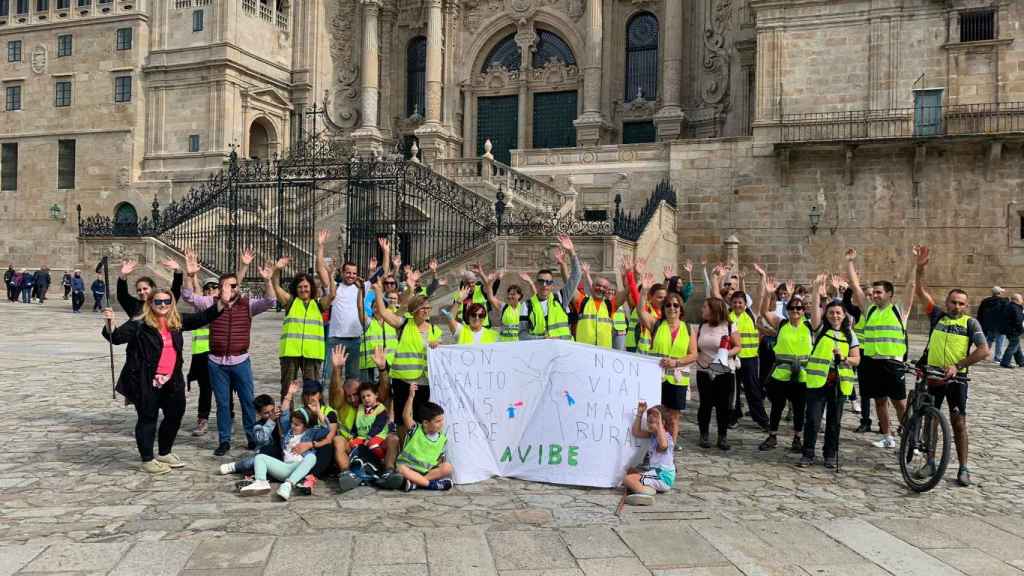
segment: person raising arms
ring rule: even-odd
[[[525,340],[550,338],[554,339],[571,340],[572,336],[569,324],[569,316],[564,306],[572,301],[581,277],[580,264],[571,238],[563,235],[558,238],[560,246],[571,258],[571,270],[566,278],[566,283],[556,295],[553,289],[554,281],[552,271],[546,268],[538,271],[535,285],[528,275],[521,275],[522,279],[534,287],[534,294],[529,301],[529,331],[520,337]],[[562,266],[564,278],[566,265],[563,258]]]
[[[966,375],[970,366],[988,358],[989,346],[980,323],[967,314],[969,300],[966,291],[956,288],[949,291],[946,297],[944,310],[939,310],[926,287],[924,275],[931,253],[927,246],[916,246],[915,250],[916,256],[916,282],[915,289],[919,298],[925,303],[931,326],[927,347],[923,359],[927,366],[944,370],[946,379],[937,381],[929,378],[930,391],[936,402],[936,407],[940,409],[944,399],[948,404],[959,465],[957,480],[961,486],[971,486],[971,480],[968,465],[968,440],[966,403],[968,398],[968,384],[950,379],[958,375]]]
[[[700,433],[700,446],[705,449],[711,446],[708,438],[712,408],[716,414],[718,438],[717,447],[723,451],[728,451],[731,447],[726,439],[731,411],[732,393],[734,386],[734,359],[743,350],[740,334],[728,319],[728,305],[722,300],[714,297],[705,299],[701,312],[701,321],[697,329],[697,380],[700,403],[698,414],[698,422]]]
[[[473,269],[479,276],[487,279],[483,284],[484,293],[493,310],[499,311],[501,327],[498,340],[503,342],[519,341],[521,332],[528,326],[528,308],[524,300],[524,295],[520,286],[513,284],[506,289],[506,302],[502,303],[495,295],[492,286],[495,280],[499,279],[500,275],[497,271],[485,275],[482,265],[476,264]]]
[[[616,293],[608,279],[599,276],[594,280],[592,286],[585,282],[585,288],[590,292],[586,294],[577,290],[573,290],[571,305],[578,315],[575,333],[576,342],[594,345],[608,349],[612,349],[613,339],[613,318],[620,304],[626,301],[628,297],[625,287]],[[586,278],[590,278],[588,266],[585,270]]]
[[[866,311],[863,326],[862,358],[859,370],[862,386],[862,394],[875,400],[876,410],[883,438],[873,444],[877,447],[891,449],[896,447],[896,440],[891,431],[887,399],[895,407],[898,421],[902,421],[906,408],[906,388],[901,364],[906,360],[908,345],[906,324],[914,300],[915,290],[912,282],[908,285],[903,309],[894,303],[894,288],[891,282],[884,280],[872,282],[870,289],[870,304],[860,286],[860,280],[855,264],[857,251],[849,248],[846,252],[848,278],[852,288],[854,304]]]
[[[490,344],[498,341],[498,333],[491,329],[484,326],[484,321],[488,313],[484,304],[473,302],[466,307],[465,316],[469,324],[463,324],[456,319],[457,312],[462,307],[462,303],[470,296],[472,285],[467,284],[460,288],[458,295],[459,299],[454,302],[447,308],[442,310],[442,314],[445,318],[451,332],[456,339],[456,344],[460,345],[483,344]]]

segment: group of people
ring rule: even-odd
[[[1024,367],[1024,352],[1021,347],[1021,338],[1024,333],[1024,295],[1016,293],[1008,298],[1005,290],[998,286],[994,286],[989,297],[982,300],[978,307],[977,315],[985,334],[987,342],[993,353],[993,360],[1005,368],[1012,368],[1014,361],[1018,367]]]
[[[127,280],[137,263],[122,263],[116,297],[129,318],[117,327],[112,309],[105,309],[103,334],[115,344],[127,344],[127,360],[116,387],[137,410],[136,440],[145,472],[162,475],[185,464],[171,452],[185,411],[185,390],[195,381],[200,389],[195,437],[206,434],[213,400],[217,401],[217,457],[230,455],[236,397],[247,442],[246,453],[219,466],[220,474],[241,474],[240,495],[269,494],[272,480],[281,481],[276,494],[286,501],[294,491],[307,494],[322,480],[336,477],[339,493],[364,484],[389,489],[451,489],[452,466],[445,461],[444,407],[431,402],[426,350],[450,342],[464,346],[534,339],[561,339],[658,357],[662,372],[660,403],[639,405],[632,435],[650,439],[644,465],[627,471],[624,481],[633,504],[651,504],[656,493],[671,490],[676,475],[672,453],[680,448],[681,413],[687,409],[691,380],[699,393],[698,446],[709,450],[712,412],[716,413],[716,447],[729,451],[728,431],[744,416],[740,396],[746,397],[747,414],[767,435],[759,450],[773,450],[788,405],[793,428],[792,451],[800,453],[799,467],[814,465],[819,435],[823,435],[823,465],[835,468],[844,402],[858,390],[863,398],[874,400],[882,437],[875,446],[895,448],[888,406],[902,419],[907,394],[902,371],[908,350],[907,326],[916,296],[933,326],[923,362],[941,369],[951,378],[988,355],[988,344],[980,324],[966,314],[967,292],[952,289],[940,309],[926,288],[927,247],[915,246],[909,285],[902,306],[895,303],[892,282],[880,280],[862,288],[855,264],[857,252],[848,250],[846,275],[821,273],[806,287],[778,281],[760,265],[750,293],[735,263],[704,268],[706,293],[697,318],[686,319],[686,303],[693,296],[692,262],[685,262],[686,280],[667,267],[660,283],[641,258],[622,262],[619,289],[580,261],[571,238],[561,235],[553,257],[558,268],[518,274],[522,283],[501,287],[502,275],[474,265],[463,274],[450,302],[433,316],[430,296],[447,284],[430,263],[430,281],[391,252],[387,238],[379,241],[382,260],[370,259],[365,278],[354,261],[332,270],[323,254],[328,233],[319,233],[315,271],[294,273],[286,287],[280,282],[290,263],[286,257],[257,266],[263,293],[246,295],[239,288],[256,256],[250,249],[241,254],[239,270],[199,283],[200,264],[195,254],[186,250],[184,262],[163,261],[175,274],[171,289],[158,288],[150,277],[138,278],[130,295]],[[280,372],[279,396],[255,395],[250,350],[253,317],[276,307],[285,311],[278,349]],[[945,380],[932,382],[934,395],[949,404],[960,463],[958,482],[968,486],[966,409],[967,385]],[[183,373],[183,331],[192,331],[189,370]],[[179,299],[190,305],[192,312],[178,312]]]
[[[35,301],[41,304],[45,302],[46,296],[52,280],[47,265],[35,271],[24,269],[16,270],[13,264],[10,264],[4,275],[4,283],[7,290],[7,297],[9,301],[14,302],[31,303]]]

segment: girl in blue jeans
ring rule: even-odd
[[[264,495],[271,491],[268,476],[281,481],[277,494],[282,500],[288,500],[293,486],[308,475],[316,463],[315,450],[308,447],[301,453],[296,453],[295,449],[301,444],[307,444],[323,439],[328,433],[328,427],[319,424],[320,418],[308,408],[302,407],[291,412],[285,411],[281,415],[279,423],[284,436],[283,441],[283,460],[259,453],[254,459],[254,482],[239,491],[242,496]],[[290,394],[297,390],[298,382],[292,382]]]

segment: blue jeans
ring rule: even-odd
[[[993,329],[985,331],[985,336],[989,347],[993,353],[993,361],[999,361],[1002,356],[1007,344],[1006,336]]]
[[[254,405],[254,386],[250,360],[247,360],[237,365],[231,366],[220,365],[210,360],[208,363],[211,386],[216,400],[217,424],[219,443],[230,443],[233,424],[233,418],[231,412],[231,389],[235,391],[238,396],[241,408],[244,431],[249,442],[253,443],[252,428],[256,420]]]
[[[346,378],[360,378],[360,349],[361,337],[329,337],[326,353],[324,367],[322,371],[325,391],[329,389],[333,367],[331,361],[331,353],[335,346],[340,345],[344,346],[348,355],[345,367],[345,374]]]
[[[1011,360],[1015,360],[1018,366],[1024,366],[1024,353],[1021,349],[1021,336],[1007,338],[1009,342],[1003,355],[1002,355],[1000,364],[1004,367],[1011,367]]]
[[[30,303],[33,291],[32,287],[23,287],[21,290],[21,299],[23,303]]]

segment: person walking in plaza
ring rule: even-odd
[[[225,307],[225,301],[219,300],[202,312],[193,314],[179,314],[170,290],[155,289],[144,304],[139,318],[129,319],[111,332],[115,317],[112,308],[104,309],[104,316],[107,322],[102,331],[103,336],[115,345],[127,344],[125,364],[117,381],[116,389],[136,410],[138,418],[135,428],[135,438],[142,463],[142,470],[153,475],[164,474],[185,464],[171,451],[185,410],[185,383],[182,372],[183,332],[205,326],[219,317]],[[154,438],[158,445],[157,456],[153,454]],[[162,410],[164,417],[158,428],[157,421]]]
[[[325,358],[325,337],[322,311],[330,307],[336,290],[324,259],[324,246],[330,235],[325,229],[318,234],[317,245],[316,267],[323,290],[319,290],[314,279],[306,273],[296,273],[287,292],[280,286],[280,275],[289,262],[287,257],[279,259],[273,266],[272,284],[278,301],[287,311],[284,319],[280,338],[279,353],[281,376],[281,396],[285,394],[290,383],[297,378],[305,380],[319,380],[320,370]]]
[[[44,265],[35,272],[34,279],[35,297],[40,304],[44,304],[46,299],[47,293],[52,280],[48,266]]]
[[[1006,315],[1004,333],[1007,343],[1005,351],[1002,356],[999,367],[1006,368],[1012,368],[1011,361],[1015,361],[1018,367],[1024,367],[1024,353],[1021,348],[1021,337],[1024,332],[1024,298],[1021,294],[1017,293],[1012,296],[1006,308]]]
[[[999,362],[1006,345],[1006,339],[1003,332],[1007,314],[1008,301],[1005,295],[1004,289],[998,286],[992,286],[991,295],[983,299],[977,308],[977,318],[984,331],[988,346],[993,352],[993,361]]]
[[[639,317],[643,328],[653,335],[649,354],[660,358],[659,363],[663,371],[661,387],[661,405],[665,413],[665,428],[671,436],[672,443],[678,445],[681,412],[686,409],[690,378],[690,365],[697,361],[697,338],[691,338],[685,320],[685,311],[681,295],[673,291],[664,298],[660,312],[657,316],[651,313],[644,307],[639,308]],[[653,274],[645,273],[639,299],[645,301],[649,287],[655,286]]]
[[[830,299],[823,311],[820,304],[822,287],[829,275],[821,274],[816,279],[810,294],[811,325],[814,331],[814,339],[804,372],[805,398],[806,411],[804,422],[802,454],[798,466],[807,467],[814,463],[817,438],[825,415],[823,457],[825,468],[836,469],[843,408],[846,399],[853,391],[856,377],[853,370],[860,360],[859,342],[853,332],[842,301],[837,299]]]
[[[697,328],[697,380],[699,399],[698,421],[701,448],[710,448],[709,431],[712,408],[716,414],[718,439],[716,444],[720,450],[727,451],[731,448],[726,438],[732,409],[732,396],[734,385],[735,358],[742,350],[741,336],[736,327],[728,319],[728,308],[725,302],[719,298],[706,298],[702,306],[701,321]]]
[[[10,301],[16,301],[17,297],[15,293],[17,285],[17,272],[11,263],[4,274],[4,285],[7,292],[7,299]]]
[[[20,292],[21,290],[21,303],[31,303],[34,289],[35,276],[33,271],[23,269],[21,275]]]
[[[65,271],[61,279],[61,284],[64,290],[64,294],[63,299],[68,300],[70,295],[71,287],[71,275],[70,271]]]
[[[912,284],[908,284],[904,307],[902,309],[894,303],[894,287],[890,281],[877,281],[870,284],[871,301],[870,306],[861,287],[855,264],[857,252],[850,248],[846,253],[848,278],[854,291],[853,298],[855,304],[866,312],[863,326],[862,357],[859,370],[863,394],[875,400],[876,412],[883,438],[873,444],[877,447],[889,449],[896,448],[896,439],[892,433],[889,419],[888,402],[892,403],[897,413],[897,421],[902,421],[906,408],[906,389],[901,363],[906,360],[908,345],[906,323],[914,300],[915,290]]]
[[[927,365],[944,371],[946,379],[937,381],[929,378],[929,391],[935,399],[937,409],[945,400],[948,405],[959,464],[957,480],[961,486],[970,486],[971,480],[968,464],[968,448],[967,415],[968,383],[948,380],[958,375],[967,375],[969,367],[987,358],[989,354],[988,342],[980,323],[968,315],[969,300],[967,292],[958,288],[951,289],[946,297],[944,310],[939,310],[926,286],[925,273],[931,252],[927,246],[916,246],[916,256],[915,290],[919,298],[924,302],[931,326],[928,342],[923,359]],[[933,467],[935,462],[929,462],[926,466]]]
[[[208,358],[210,347],[210,326],[206,326],[192,331],[191,344],[191,358],[186,379],[186,383],[196,382],[199,389],[199,396],[197,406],[197,425],[190,435],[197,437],[205,434],[208,427],[208,421],[212,405],[212,389],[209,376]],[[219,297],[220,290],[217,281],[212,280],[206,282],[203,286],[203,296],[215,299]],[[233,402],[230,411],[233,417]],[[255,406],[256,411],[259,412],[259,407]],[[229,393],[229,403],[231,398]]]
[[[106,293],[106,286],[104,281],[101,277],[97,276],[92,283],[90,287],[90,290],[94,299],[94,303],[93,312],[102,311],[103,307],[103,299]]]
[[[567,236],[559,236],[558,240],[561,248],[568,256],[571,262],[571,270],[565,278],[566,282],[557,293],[553,290],[554,280],[550,269],[540,269],[536,275],[535,282],[526,274],[520,276],[526,282],[534,286],[534,295],[528,300],[529,310],[528,316],[529,330],[521,335],[521,339],[528,340],[549,338],[553,339],[572,340],[569,318],[567,307],[574,297],[582,275],[579,259],[571,238]]]
[[[805,316],[805,306],[802,299],[793,297],[786,302],[786,319],[768,309],[767,299],[762,299],[761,317],[776,333],[773,349],[773,361],[767,386],[771,402],[768,437],[758,446],[760,451],[772,450],[778,445],[777,434],[787,402],[792,405],[793,435],[790,452],[801,453],[803,446],[801,435],[804,427],[806,388],[804,383],[806,376],[804,368],[813,346],[813,331]],[[765,276],[763,288],[765,294],[776,291],[775,280]]]
[[[80,270],[75,269],[71,281],[71,291],[72,307],[73,313],[79,313],[84,302],[85,298],[85,291],[84,278],[82,278]]]
[[[260,268],[260,274],[265,283],[264,297],[258,298],[243,296],[239,291],[239,283],[253,257],[251,250],[245,250],[238,273],[223,273],[218,279],[220,294],[217,300],[225,302],[225,311],[210,326],[210,351],[208,357],[209,376],[217,407],[218,446],[214,451],[214,456],[223,456],[229,452],[233,420],[231,413],[231,392],[237,394],[242,412],[243,427],[250,447],[255,445],[251,433],[255,422],[254,395],[254,384],[249,349],[251,334],[252,318],[272,308],[276,302],[271,278],[273,273],[273,267]],[[201,268],[196,254],[191,250],[186,250],[186,283],[182,298],[200,311],[215,304],[213,298],[195,294],[196,276]]]

